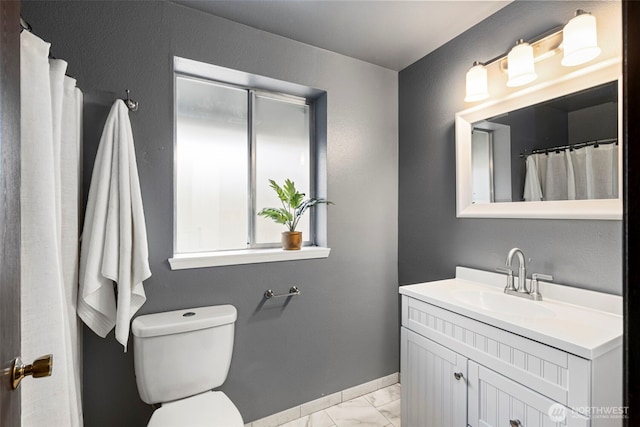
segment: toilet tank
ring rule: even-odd
[[[227,376],[231,361],[234,337],[234,324],[237,318],[237,311],[233,305],[218,305],[138,316],[131,325],[134,338],[134,355],[136,380],[139,393],[143,401],[149,404],[162,403],[183,398],[216,388],[223,384]]]

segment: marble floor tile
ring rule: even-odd
[[[394,384],[394,385],[387,387],[381,389],[374,392],[368,394],[364,396],[367,401],[377,408],[388,404],[392,402],[400,399],[400,384]]]
[[[401,427],[400,383],[397,383],[368,394],[350,400],[310,414],[283,424],[278,425],[278,427],[350,427],[354,426],[363,427]]]
[[[377,410],[386,418],[392,423],[394,427],[401,427],[401,409],[400,400],[395,400],[390,403],[378,407]]]
[[[386,427],[390,422],[363,397],[360,397],[326,409],[325,411],[335,423],[337,427],[350,427],[354,426],[361,427]]]
[[[317,412],[304,416],[296,420],[283,424],[278,427],[336,427],[333,421],[324,410]]]

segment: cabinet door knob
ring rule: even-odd
[[[520,421],[521,420],[515,419],[517,420],[510,420],[510,427],[523,427],[523,426]]]
[[[459,372],[455,372],[454,375],[455,379],[458,380],[462,380],[460,379],[464,378],[463,373]]]

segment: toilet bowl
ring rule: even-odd
[[[162,404],[152,415],[147,427],[244,427],[240,413],[231,400],[222,392],[212,390],[224,384],[230,367],[234,338],[234,325],[238,315],[235,307],[228,305],[219,305],[138,316],[132,324],[136,381],[141,399],[148,404]]]

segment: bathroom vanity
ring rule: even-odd
[[[402,427],[464,427],[621,426],[624,414],[622,403],[622,297],[548,283],[539,283],[543,301],[532,301],[504,294],[505,275],[458,267],[454,279],[404,286],[400,287],[402,303],[401,352],[402,403]]]

